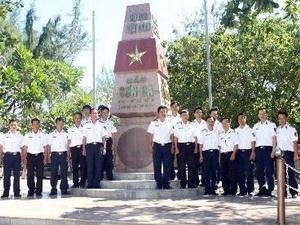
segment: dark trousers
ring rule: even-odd
[[[4,170],[4,180],[3,178],[4,184],[4,195],[9,195],[10,185],[10,180],[12,170],[13,172],[13,178],[14,176],[13,187],[14,195],[19,195],[20,193],[20,176],[21,162],[21,158],[20,153],[18,153],[15,155],[14,155],[10,153],[5,153],[4,156],[3,160]]]
[[[87,157],[82,154],[82,146],[79,146],[75,147],[71,147],[72,166],[73,172],[73,183],[75,187],[85,187],[87,177],[86,158]],[[80,168],[80,182],[79,179],[79,166]]]
[[[188,184],[188,188],[194,188],[196,187],[195,182],[196,184],[196,166],[194,150],[195,148],[195,144],[193,143],[178,143],[179,152],[178,156],[179,160],[179,176],[181,187],[184,188],[186,187],[186,184]],[[186,165],[188,168],[188,178],[187,180],[186,171]]]
[[[289,168],[288,171],[288,182],[287,180],[288,185],[296,189],[298,189],[298,185],[297,181],[296,174],[294,171]],[[294,152],[289,151],[285,151],[284,154],[284,158],[286,163],[292,167],[295,168],[294,153]],[[291,195],[294,195],[298,193],[295,190],[291,189],[289,189]]]
[[[271,146],[261,146],[263,147],[258,147],[255,149],[256,155],[256,176],[258,181],[259,187],[259,191],[265,194],[271,194],[271,193],[274,189],[274,159],[271,158],[272,148]],[[267,189],[265,185],[267,181],[267,185],[268,187]]]
[[[52,188],[51,192],[56,192],[57,190],[58,172],[60,168],[60,179],[61,177],[60,188],[62,192],[63,192],[67,191],[68,187],[67,174],[67,165],[68,167],[67,160],[67,152],[59,153],[61,152],[52,152],[51,155],[51,174],[50,183]]]
[[[103,156],[101,150],[104,144],[100,143],[89,143],[91,144],[87,144],[86,149],[87,169],[88,188],[100,188],[101,172],[103,164]]]
[[[155,143],[154,142],[153,149],[153,159],[154,173],[154,177],[158,187],[168,187],[169,185],[170,176],[172,167],[172,158],[171,149],[172,145],[171,143],[163,145]],[[163,167],[163,174],[162,171],[162,165]]]
[[[237,187],[236,168],[236,164],[235,160],[230,160],[230,158],[233,152],[228,152],[224,153],[221,153],[220,169],[221,173],[222,186],[225,194],[230,194],[235,195],[237,191]]]
[[[194,153],[194,158],[196,167],[195,176],[195,185],[196,187],[199,186],[200,182],[199,175],[199,171],[201,167],[201,164],[199,158],[200,158],[200,154],[198,151],[195,155]]]
[[[107,180],[112,180],[113,178],[113,160],[112,143],[112,138],[108,138],[106,141],[106,153],[103,157],[103,168],[101,174],[101,179],[105,178],[104,177],[104,172],[105,172]]]
[[[240,149],[237,151],[236,160],[237,165],[238,183],[240,191],[241,194],[252,193],[254,190],[254,175],[253,173],[254,165],[252,161],[250,161],[251,149]]]
[[[35,194],[33,193],[40,194],[41,194],[43,190],[43,181],[44,165],[43,163],[44,157],[43,153],[36,154],[32,154],[28,153],[27,156],[27,185],[29,190],[28,193],[31,194]],[[36,184],[35,181],[35,175],[36,177]]]
[[[176,174],[175,170],[175,161],[176,159],[177,167],[179,167],[179,158],[177,154],[176,156],[174,152],[171,157],[172,157],[171,172],[171,174],[170,179],[173,180],[177,177],[179,180],[180,178],[178,170]]]
[[[215,191],[216,179],[217,167],[219,163],[219,151],[216,149],[212,150],[206,150],[202,152],[203,160],[203,180],[204,184],[205,192],[209,194],[214,192]]]

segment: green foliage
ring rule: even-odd
[[[280,109],[285,109],[290,112],[290,122],[300,128],[300,106],[299,102],[300,86],[300,60],[299,56],[300,50],[299,24],[296,24],[289,21],[272,18],[263,20],[253,19],[244,26],[242,30],[226,30],[221,27],[215,33],[211,34],[211,51],[214,105],[220,107],[222,116],[232,116],[235,122],[237,113],[243,111],[247,113],[252,125],[257,119],[257,111],[258,107],[265,106],[269,108],[271,119],[276,120],[275,114]],[[179,100],[183,105],[183,107],[191,110],[196,106],[200,105],[207,109],[207,76],[204,43],[204,38],[201,36],[196,37],[187,35],[173,42],[167,43],[167,54],[170,77],[169,85],[172,98]]]
[[[76,111],[80,110],[83,104],[87,104],[91,102],[91,98],[86,91],[82,90],[78,86],[83,74],[81,69],[71,66],[71,62],[84,45],[87,40],[86,32],[82,31],[80,15],[80,0],[74,0],[75,5],[73,12],[74,16],[71,25],[66,25],[60,24],[60,20],[56,19],[53,21],[50,19],[39,39],[37,33],[33,28],[35,17],[34,10],[29,10],[26,17],[25,32],[20,31],[15,21],[8,18],[0,18],[0,54],[6,58],[7,65],[0,69],[0,122],[2,131],[6,127],[7,121],[12,117],[19,119],[22,132],[26,131],[30,122],[33,117],[37,117],[41,119],[44,129],[48,131],[53,129],[55,117],[64,117],[67,127],[72,123],[72,114]],[[42,50],[37,55],[37,49]]]
[[[272,13],[275,8],[279,8],[279,4],[276,1],[272,0],[230,0],[227,4],[223,15],[221,23],[226,26],[229,27],[234,27],[238,25],[238,23],[243,24],[247,22],[253,18],[256,18],[257,15],[261,13],[267,13],[265,12]]]
[[[0,18],[3,18],[10,12],[14,9],[19,7],[23,7],[22,0],[10,1],[12,0],[0,0]]]
[[[26,47],[33,51],[34,57],[37,58],[41,56],[47,59],[58,61],[63,61],[67,62],[71,64],[73,61],[75,56],[87,45],[89,41],[88,37],[88,33],[84,31],[81,21],[82,21],[81,14],[80,15],[81,0],[74,0],[74,4],[72,14],[72,18],[70,24],[63,24],[60,15],[54,18],[50,18],[47,23],[43,28],[43,30],[39,37],[37,36],[37,32],[33,29],[34,23],[37,19],[34,8],[32,8],[27,12],[26,19],[25,30],[26,36],[24,40]]]

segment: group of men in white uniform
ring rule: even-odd
[[[267,108],[259,108],[258,113],[259,121],[251,129],[247,122],[247,116],[243,113],[238,114],[237,119],[239,126],[235,129],[231,129],[231,119],[227,117],[218,120],[218,108],[214,108],[210,110],[207,117],[202,120],[203,112],[201,107],[195,108],[193,113],[195,118],[194,122],[189,122],[189,112],[186,110],[179,110],[179,103],[175,101],[171,103],[171,115],[167,115],[167,107],[163,106],[158,107],[157,112],[157,117],[150,124],[148,128],[149,140],[149,151],[153,152],[154,175],[157,185],[157,189],[171,189],[169,181],[175,179],[174,158],[177,157],[178,172],[177,176],[180,181],[181,188],[195,188],[200,184],[198,173],[199,166],[202,165],[201,185],[204,186],[204,195],[219,195],[216,191],[218,182],[222,181],[223,195],[256,196],[271,196],[274,189],[274,177],[275,157],[274,153],[277,146],[284,152],[284,158],[286,163],[294,168],[298,158],[297,146],[298,144],[298,134],[295,128],[288,124],[288,114],[284,111],[279,111],[277,115],[278,119],[278,127],[272,122],[267,119]],[[292,188],[289,189],[290,193],[293,198],[297,197],[297,191],[298,186],[295,172],[289,168],[287,182]],[[258,192],[254,193],[254,167],[259,188]],[[188,172],[186,175],[186,166]]]
[[[9,132],[0,135],[0,164],[3,164],[3,184],[4,190],[1,198],[5,198],[9,197],[11,178],[12,172],[14,177],[13,184],[13,190],[15,199],[21,197],[20,190],[20,171],[22,166],[27,168],[27,175],[28,197],[37,196],[42,196],[43,190],[44,167],[50,164],[51,172],[51,179],[50,177],[51,190],[50,195],[57,195],[57,183],[59,174],[61,179],[60,186],[61,194],[69,194],[68,189],[69,188],[67,176],[68,166],[68,161],[72,160],[73,188],[100,188],[100,182],[105,176],[109,180],[113,180],[113,137],[117,130],[110,118],[109,108],[105,106],[99,106],[98,110],[86,104],[83,108],[83,114],[79,112],[74,113],[74,124],[69,128],[67,132],[64,129],[64,121],[62,117],[55,120],[55,127],[54,131],[48,134],[44,133],[40,127],[40,120],[36,118],[31,119],[31,130],[23,136],[18,130],[18,122],[12,118],[9,122]]]

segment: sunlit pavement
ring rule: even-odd
[[[47,225],[54,224],[139,224],[235,224],[243,225],[244,224],[276,224],[277,211],[276,204],[276,198],[225,197],[204,197],[201,195],[195,199],[175,199],[153,200],[131,200],[127,201],[115,200],[106,200],[102,198],[93,198],[66,196],[49,197],[50,185],[50,180],[44,180],[44,189],[43,198],[27,198],[27,191],[26,180],[21,180],[22,199],[13,199],[13,194],[11,190],[10,199],[0,200],[0,224],[24,224],[28,225],[43,224]],[[287,224],[300,224],[300,197],[296,199],[286,199],[286,210]],[[3,182],[1,178],[1,193],[3,190]],[[180,188],[177,193],[180,194]]]

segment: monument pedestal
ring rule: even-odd
[[[152,158],[152,154],[148,151],[147,128],[149,124],[153,119],[153,117],[134,117],[130,118],[121,118],[121,122],[118,128],[118,132],[116,136],[117,148],[118,150],[116,158],[115,167],[114,167],[116,171],[129,172],[148,172],[153,171]]]
[[[158,105],[168,105],[170,100],[167,82],[168,75],[165,58],[160,44],[156,20],[151,13],[149,4],[127,6],[122,38],[118,45],[114,71],[116,76],[112,102],[111,112],[120,118],[120,125],[115,139],[117,150],[117,154],[115,162],[115,171],[120,172],[148,172],[153,170],[152,161],[152,155],[148,149],[148,141],[147,128],[151,121],[155,118]]]

